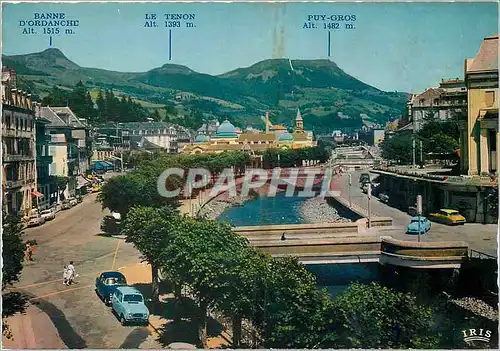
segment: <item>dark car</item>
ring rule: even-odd
[[[119,234],[120,232],[121,221],[115,217],[111,215],[107,215],[102,219],[100,227],[102,232],[108,234]]]
[[[105,303],[105,304],[109,305],[111,301],[111,298],[116,288],[120,286],[126,286],[127,284],[126,279],[122,273],[115,271],[107,271],[109,272],[104,272],[99,275],[96,279],[95,288],[97,293]]]
[[[359,182],[360,184],[369,183],[371,182],[370,175],[369,173],[363,173],[360,175]]]

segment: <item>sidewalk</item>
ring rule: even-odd
[[[150,315],[149,322],[149,327],[152,337],[148,337],[140,346],[139,348],[165,348],[166,345],[161,344],[162,335],[167,324],[173,321],[162,316],[156,315]],[[144,263],[140,263],[135,265],[119,269],[120,272],[125,275],[128,284],[131,285],[137,284],[138,285],[148,284],[148,289],[150,289],[150,285],[152,280],[151,267],[149,264]],[[217,348],[224,344],[227,344],[223,337],[219,336],[215,337],[212,337],[208,339],[209,348]],[[164,294],[160,296],[160,302],[167,298],[173,297],[172,294]],[[185,341],[180,339],[175,342],[183,342]]]
[[[48,315],[39,309],[34,305],[29,305],[26,310],[25,314],[17,314],[6,319],[12,333],[13,339],[7,339],[4,335],[2,338],[2,349],[66,349],[67,347],[62,341],[57,330],[50,319]]]

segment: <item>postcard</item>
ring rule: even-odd
[[[9,349],[257,349],[498,349],[498,166],[500,162],[498,36],[499,2],[52,2],[2,1],[2,293],[2,344]]]

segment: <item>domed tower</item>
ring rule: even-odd
[[[297,109],[297,113],[295,121],[295,132],[304,132],[303,122],[303,118],[302,117],[299,109]]]
[[[228,120],[225,120],[217,129],[214,139],[237,139],[238,137],[236,129]]]

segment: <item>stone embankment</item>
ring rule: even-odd
[[[207,203],[200,211],[198,215],[205,218],[213,220],[217,219],[227,208],[234,206],[241,206],[246,201],[250,199],[249,197],[242,197],[238,196],[234,197],[221,196]]]
[[[309,199],[305,200],[301,206],[299,212],[301,216],[306,222],[311,223],[348,223],[352,221],[340,216],[335,208],[329,205],[325,199],[321,197],[316,197]]]
[[[464,297],[456,299],[452,299],[451,302],[475,314],[494,321],[498,321],[498,311],[494,308],[483,301],[472,297]]]

